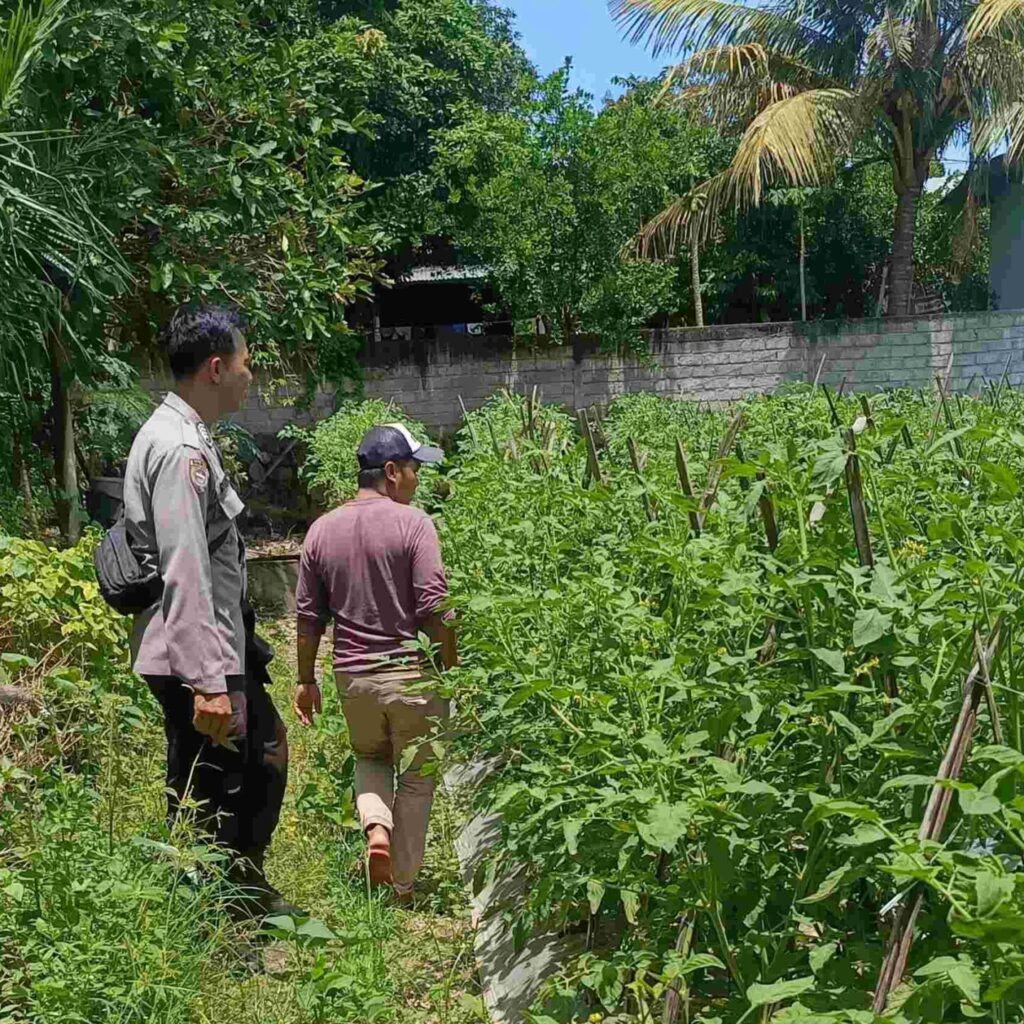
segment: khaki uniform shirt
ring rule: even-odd
[[[198,413],[172,392],[139,431],[129,454],[124,483],[125,526],[138,560],[144,569],[158,568],[165,584],[161,599],[134,619],[131,648],[134,670],[142,675],[176,676],[198,692],[214,694],[228,691],[228,677],[245,674],[245,636],[241,606],[247,587],[244,546],[235,521],[244,506],[223,469],[217,449]]]

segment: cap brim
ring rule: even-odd
[[[423,445],[412,456],[417,462],[430,464],[442,462],[444,458],[444,453],[442,449],[435,447]]]

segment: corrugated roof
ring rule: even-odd
[[[484,266],[445,266],[433,265],[412,268],[399,279],[403,283],[424,283],[475,281],[487,278],[491,268]]]

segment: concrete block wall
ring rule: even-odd
[[[928,317],[752,325],[730,325],[650,333],[645,355],[602,353],[598,343],[580,338],[571,346],[535,348],[514,345],[512,339],[454,335],[434,341],[389,342],[366,348],[363,358],[365,396],[394,400],[408,415],[440,433],[454,429],[462,419],[459,398],[472,410],[503,387],[521,392],[537,387],[545,401],[562,404],[571,409],[606,403],[622,394],[645,390],[669,397],[724,403],[754,393],[771,392],[787,381],[813,380],[824,355],[821,379],[835,387],[845,379],[849,388],[871,392],[901,386],[930,387],[936,374],[945,374],[952,353],[951,385],[956,388],[1001,377],[1005,369],[1012,384],[1024,383],[1024,310]],[[305,425],[330,413],[333,395],[321,391],[309,412],[265,400],[254,390],[236,421],[255,434],[275,433],[294,419]],[[155,391],[167,383],[150,381]]]

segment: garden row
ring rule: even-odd
[[[439,519],[456,601],[461,610],[465,666],[449,676],[461,712],[455,754],[499,765],[474,796],[476,810],[502,814],[502,841],[474,884],[513,869],[526,872],[525,903],[505,910],[521,939],[541,927],[580,933],[586,950],[555,979],[537,1012],[536,1022],[583,1020],[596,1010],[646,1021],[871,1021],[877,1010],[898,1021],[1019,1020],[1024,994],[1024,888],[1016,871],[1024,845],[1019,673],[1021,517],[1022,399],[1004,386],[970,398],[903,391],[861,401],[805,387],[723,412],[636,395],[578,421],[529,397],[503,396],[467,417]]]

